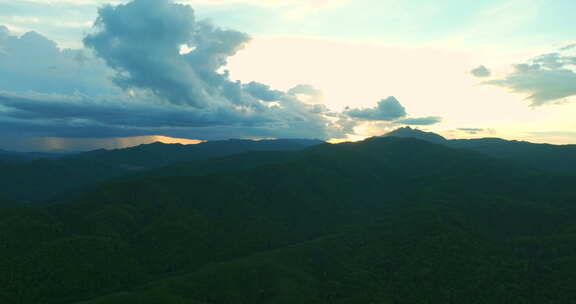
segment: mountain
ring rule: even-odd
[[[563,145],[537,144],[520,141],[509,141],[496,138],[482,138],[480,139],[466,139],[450,140],[448,145],[458,148],[463,148],[472,150],[496,157],[508,158],[544,170],[548,170],[561,173],[576,175],[576,145]]]
[[[126,174],[169,165],[181,161],[202,160],[214,157],[220,157],[248,151],[254,151],[299,150],[323,142],[318,140],[296,139],[281,139],[277,140],[237,140],[211,141],[193,145],[168,144],[154,143],[125,149],[111,150],[99,150],[71,155],[59,158],[43,158],[25,162],[0,163],[0,191],[9,199],[19,202],[32,202],[45,200],[55,195],[88,186],[104,180]]]
[[[414,129],[409,127],[402,127],[388,133],[383,136],[386,137],[396,137],[411,138],[415,138],[435,143],[441,143],[443,144],[447,142],[445,138],[437,134],[430,132],[426,132],[418,129]]]
[[[65,154],[53,153],[31,152],[18,152],[2,150],[0,148],[0,163],[21,163],[31,161],[36,159],[45,158],[57,158],[65,156]]]
[[[202,174],[169,176],[168,172],[105,182],[73,201],[0,209],[0,271],[0,303],[45,303],[80,304],[151,303],[257,304],[280,303],[569,303],[576,295],[573,287],[576,282],[576,191],[573,187],[576,177],[558,175],[464,149],[457,149],[416,139],[389,136],[353,143],[314,145],[298,151],[281,153],[251,152],[205,160]],[[252,165],[223,168],[250,159]],[[273,160],[258,164],[261,157]]]
[[[521,141],[510,141],[498,138],[460,139],[448,140],[437,134],[407,127],[397,129],[383,136],[403,137],[416,138],[435,143],[443,144],[455,148],[469,149],[478,152],[495,157],[508,159],[543,170],[553,171],[558,173],[571,174],[576,174],[576,145],[562,145],[538,144]]]

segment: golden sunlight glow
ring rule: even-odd
[[[204,141],[200,140],[190,139],[180,138],[176,138],[164,136],[152,136],[152,138],[155,142],[159,142],[169,144],[181,144],[186,145],[202,143]]]
[[[136,136],[134,137],[104,138],[73,138],[51,137],[33,138],[33,141],[39,150],[46,151],[71,151],[75,150],[84,151],[93,150],[101,148],[108,149],[118,149],[157,142],[169,144],[184,144],[182,145],[197,144],[204,141],[199,140],[169,137],[165,136]]]
[[[326,142],[333,144],[336,144],[346,142],[352,142],[361,141],[369,137],[369,136],[350,135],[347,136],[349,137],[343,138],[336,138],[327,140]]]

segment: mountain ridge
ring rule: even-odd
[[[293,151],[324,142],[318,140],[296,139],[264,140],[260,141],[239,139],[241,140],[214,141],[192,145],[154,143],[123,149],[107,150],[103,149],[70,155],[53,159],[42,158],[20,163],[0,163],[0,188],[8,198],[14,201],[33,202],[45,200],[57,194],[126,174],[169,165],[180,161],[193,160],[200,160],[251,151],[271,151],[280,150]]]
[[[576,145],[558,145],[534,143],[523,141],[509,140],[491,137],[474,139],[447,139],[435,133],[430,132],[426,132],[408,127],[403,127],[382,136],[387,137],[410,137],[445,145],[454,148],[466,149],[478,152],[494,157],[510,159],[542,170],[546,170],[566,174],[576,174]]]

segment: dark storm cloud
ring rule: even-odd
[[[393,121],[407,117],[404,107],[393,96],[380,101],[376,107],[368,109],[352,109],[341,112],[332,111],[322,104],[322,92],[308,84],[300,84],[286,92],[275,90],[264,83],[231,81],[225,68],[228,59],[242,49],[250,39],[249,35],[233,30],[220,28],[206,21],[197,20],[192,7],[169,0],[136,0],[123,4],[102,6],[93,28],[84,40],[86,48],[78,50],[61,49],[53,42],[37,32],[29,32],[21,36],[14,35],[5,27],[0,27],[0,126],[5,138],[17,136],[36,138],[50,137],[106,138],[157,135],[207,140],[214,139],[257,137],[341,138],[354,133],[354,128],[363,121]],[[404,122],[415,124],[427,124],[433,117],[409,118]]]
[[[536,106],[563,101],[567,98],[576,95],[576,73],[574,69],[576,65],[576,56],[567,55],[561,52],[542,54],[534,58],[525,63],[514,65],[512,72],[501,78],[483,82],[486,84],[494,85],[506,88],[513,92],[528,94],[526,99],[531,102],[531,106]],[[573,47],[562,48],[561,51],[568,50]]]
[[[226,108],[221,108],[209,111],[202,111],[176,105],[134,102],[126,99],[115,99],[111,97],[103,99],[96,99],[81,95],[31,94],[14,95],[0,92],[0,104],[7,109],[2,113],[4,117],[29,120],[42,119],[49,119],[84,121],[92,121],[108,125],[125,125],[137,127],[197,127],[227,125],[230,120],[239,125],[250,125],[264,123],[269,121],[265,116],[257,115],[250,113],[240,116],[236,112]]]
[[[410,125],[432,125],[438,123],[442,121],[442,118],[437,116],[430,116],[428,117],[412,118],[408,118],[395,121],[395,123]]]
[[[346,112],[347,115],[353,118],[368,121],[391,121],[399,119],[405,117],[407,114],[404,107],[400,103],[395,97],[391,96],[378,102],[377,106],[373,108],[361,109],[348,109]]]
[[[258,98],[264,101],[277,101],[284,97],[285,93],[277,90],[273,90],[267,85],[253,81],[243,86],[244,90],[253,96]]]
[[[250,39],[248,35],[237,31],[221,29],[207,22],[195,20],[194,10],[190,6],[177,4],[168,0],[136,0],[124,5],[102,7],[95,25],[98,32],[86,37],[85,44],[117,71],[115,82],[124,89],[135,89],[150,92],[173,105],[178,105],[199,111],[204,116],[219,118],[220,125],[227,126],[241,124],[250,124],[262,128],[283,129],[284,125],[293,128],[306,128],[296,132],[311,137],[327,138],[333,132],[338,133],[338,127],[316,113],[313,108],[300,102],[297,98],[286,93],[270,89],[267,85],[254,82],[246,84],[229,80],[227,71],[221,71],[230,56],[236,54]],[[181,52],[182,46],[191,51],[185,53]],[[268,105],[268,101],[278,101],[278,104]]]
[[[206,22],[196,20],[192,8],[166,0],[136,0],[124,5],[106,6],[101,9],[92,34],[86,37],[85,42],[91,50],[60,50],[55,43],[32,31],[20,37],[12,35],[5,27],[0,28],[0,77],[14,80],[0,82],[0,127],[5,132],[16,132],[22,135],[71,137],[105,137],[151,135],[160,135],[204,139],[216,139],[234,137],[301,137],[326,138],[343,136],[346,128],[326,118],[325,110],[320,111],[317,106],[303,103],[294,94],[273,90],[267,85],[254,82],[246,84],[229,80],[228,72],[222,69],[228,57],[234,55],[250,39],[247,35],[236,31],[220,29]]]
[[[470,71],[471,74],[476,77],[487,77],[491,76],[491,71],[486,67],[482,65],[479,66],[475,68]]]
[[[180,105],[157,103],[153,100],[142,102],[146,97],[142,96],[133,100],[109,97],[100,99],[79,95],[40,94],[36,93],[19,94],[0,92],[0,128],[5,134],[16,133],[24,135],[64,137],[117,137],[151,135],[163,135],[176,137],[200,139],[220,139],[234,137],[307,137],[326,138],[333,136],[331,132],[342,132],[343,127],[331,124],[323,119],[309,119],[311,108],[295,100],[285,100],[285,106],[292,115],[287,117],[288,110],[270,106],[264,113],[252,112],[239,113],[236,109],[224,108],[200,110]]]
[[[123,88],[133,88],[149,90],[175,104],[185,104],[199,109],[216,105],[245,105],[254,106],[258,105],[257,100],[237,93],[241,90],[240,84],[229,81],[226,74],[217,71],[227,63],[227,58],[235,54],[250,40],[249,36],[243,33],[231,30],[222,30],[206,22],[196,20],[193,9],[189,6],[177,4],[167,0],[136,0],[124,5],[112,6],[108,5],[100,9],[98,18],[95,24],[98,32],[88,36],[84,40],[85,45],[91,48],[116,71],[115,82]],[[186,54],[180,54],[182,45],[194,50]]]

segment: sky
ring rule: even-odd
[[[576,20],[573,16],[576,4],[573,0],[494,0],[472,1],[439,0],[79,0],[0,0],[0,149],[23,151],[71,151],[122,147],[155,141],[193,143],[203,140],[234,138],[315,138],[333,141],[356,140],[383,134],[401,126],[409,126],[438,133],[449,138],[499,137],[508,139],[559,144],[576,144]]]

